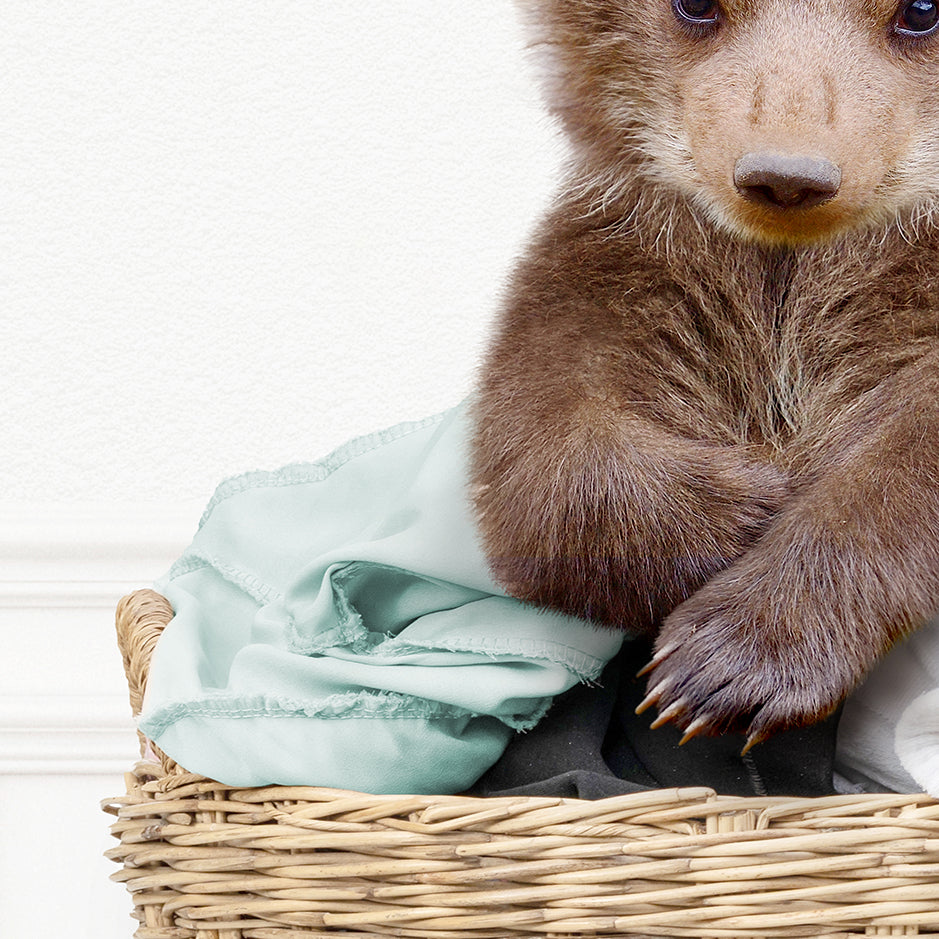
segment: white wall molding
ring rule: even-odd
[[[202,507],[191,504],[0,504],[0,638],[7,653],[0,659],[0,776],[30,775],[47,776],[125,773],[136,756],[136,740],[113,628],[114,608],[119,598],[132,590],[151,585],[183,550],[195,531]]]
[[[108,602],[115,591],[144,586],[163,573],[189,542],[196,528],[203,506],[193,503],[79,504],[31,503],[0,503],[0,604],[13,607],[41,603],[45,593],[53,607],[72,601],[85,606],[91,601]]]
[[[130,578],[121,580],[93,582],[81,581],[0,581],[0,610],[35,609],[58,609],[65,610],[88,609],[99,610],[112,609],[118,599],[132,590],[149,585],[153,578],[146,579]]]
[[[0,695],[0,775],[85,775],[122,774],[128,770],[136,756],[134,727],[126,696],[110,695],[32,695],[16,696]]]

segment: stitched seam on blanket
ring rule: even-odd
[[[544,640],[525,639],[518,640],[502,637],[491,637],[475,640],[465,638],[451,643],[436,641],[423,644],[400,642],[393,637],[380,645],[370,648],[364,645],[365,639],[359,634],[347,632],[341,627],[331,630],[314,642],[297,631],[291,622],[288,626],[290,651],[304,655],[329,657],[332,649],[350,649],[353,654],[393,667],[397,664],[407,665],[407,656],[438,652],[463,653],[483,656],[495,662],[511,659],[520,659],[529,663],[546,662],[563,667],[583,682],[591,682],[599,676],[607,660],[598,658],[563,645]]]
[[[173,564],[168,574],[156,585],[171,581],[188,573],[209,568],[215,570],[223,579],[237,587],[258,603],[265,604],[283,601],[283,594],[256,576],[226,563],[214,556],[201,551],[193,551]]]
[[[590,681],[598,677],[607,661],[568,646],[548,640],[530,639],[515,639],[511,637],[488,637],[476,639],[465,637],[457,641],[429,643],[422,645],[391,639],[379,652],[393,656],[402,656],[428,651],[464,652],[485,655],[494,659],[516,657],[528,660],[546,661],[562,666],[575,675],[581,681]]]
[[[252,488],[288,486],[322,481],[342,466],[354,459],[381,447],[431,426],[441,423],[449,412],[443,412],[418,421],[404,422],[387,429],[353,439],[322,459],[314,462],[291,464],[272,471],[257,470],[234,476],[220,483],[201,516],[198,527],[202,527],[216,506],[232,496]]]
[[[166,704],[139,720],[139,729],[149,738],[156,741],[172,725],[188,718],[199,717],[213,719],[278,718],[295,718],[331,720],[356,719],[394,720],[403,719],[438,720],[491,717],[518,731],[531,729],[546,712],[551,699],[533,699],[531,712],[512,715],[488,714],[434,701],[388,692],[350,692],[331,696],[316,704],[259,697],[252,697],[239,701],[224,696]]]

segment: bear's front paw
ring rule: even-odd
[[[643,673],[650,673],[647,696],[637,710],[641,712],[655,703],[659,712],[654,728],[670,721],[686,732],[682,742],[698,734],[745,732],[748,736],[746,748],[786,728],[813,723],[831,713],[860,677],[849,664],[835,636],[818,623],[778,622],[772,612],[736,597],[725,599],[714,581],[677,608],[664,623],[656,643],[654,657]]]

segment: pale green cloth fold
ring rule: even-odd
[[[177,612],[154,652],[140,728],[185,768],[232,785],[318,785],[377,792],[449,793],[467,788],[498,758],[513,733],[532,727],[547,711],[552,698],[578,682],[595,680],[620,645],[621,635],[509,599],[491,580],[474,532],[466,491],[466,407],[355,440],[322,461],[243,475],[222,484],[209,504],[192,544],[157,586]]]

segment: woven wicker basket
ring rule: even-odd
[[[939,803],[925,796],[888,794],[810,799],[720,797],[706,788],[662,790],[594,801],[564,799],[380,796],[318,788],[235,789],[186,772],[162,756],[162,762],[142,762],[127,777],[127,795],[104,803],[120,845],[107,853],[124,868],[112,878],[125,884],[136,902],[137,939],[263,939],[411,937],[418,939],[513,939],[517,937],[782,937],[939,936]],[[144,590],[124,599],[118,610],[118,631],[135,713],[139,710],[150,654],[172,611],[160,595]]]

